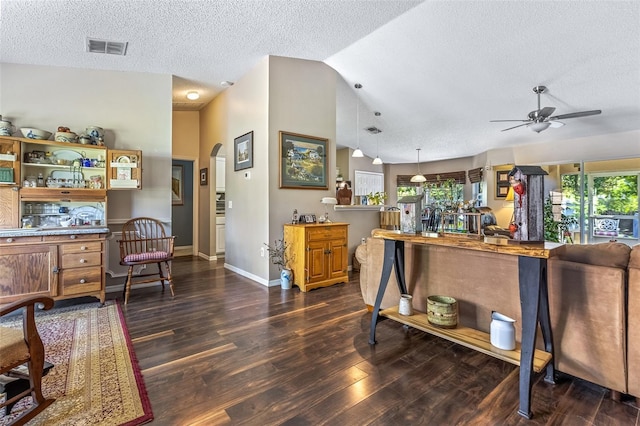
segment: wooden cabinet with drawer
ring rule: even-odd
[[[61,268],[60,273],[60,288],[61,295],[65,296],[96,292],[101,293],[101,300],[104,300],[103,278],[102,280],[103,245],[103,241],[81,241],[83,242],[60,244],[60,251]]]
[[[327,286],[342,282],[348,282],[348,223],[325,223],[323,224],[285,224],[284,229],[284,239],[286,243],[292,271],[294,283],[304,292],[315,288]]]
[[[35,230],[35,235],[0,238],[0,304],[9,303],[24,297],[35,295],[45,295],[58,299],[85,296],[96,296],[103,304],[105,299],[104,252],[106,233],[67,234],[39,236]],[[11,271],[6,274],[1,271]]]

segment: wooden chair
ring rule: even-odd
[[[45,399],[42,394],[41,386],[44,364],[44,347],[35,324],[35,305],[42,305],[45,310],[52,308],[54,303],[50,297],[33,297],[26,299],[20,300],[0,308],[0,316],[4,316],[19,309],[23,310],[22,315],[23,325],[22,330],[8,327],[0,327],[0,374],[12,375],[11,371],[24,364],[28,366],[28,389],[8,398],[5,402],[0,403],[0,408],[7,407],[7,411],[18,401],[28,395],[32,397],[32,406],[9,424],[16,425],[23,425],[38,414],[55,401],[55,399]]]
[[[131,288],[134,284],[150,283],[161,280],[163,293],[166,279],[169,283],[171,293],[174,297],[174,290],[169,262],[174,258],[174,236],[167,236],[162,223],[155,219],[146,217],[132,218],[123,225],[122,238],[119,242],[120,248],[120,264],[128,266],[128,272],[124,290],[124,303],[127,304]],[[134,281],[133,272],[135,266],[153,264],[157,264],[159,271],[136,275]],[[162,263],[166,265],[166,277],[163,272]],[[155,276],[157,278],[145,278]]]

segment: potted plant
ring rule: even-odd
[[[367,194],[367,199],[370,204],[373,205],[383,205],[384,201],[387,197],[386,193],[384,192],[378,192],[372,193],[374,192]]]
[[[278,266],[280,272],[281,282],[281,287],[284,289],[290,289],[292,286],[292,272],[289,265],[291,260],[287,249],[288,246],[284,239],[276,239],[272,245],[264,243],[267,249],[271,263]]]

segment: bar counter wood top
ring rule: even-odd
[[[501,254],[532,257],[545,259],[559,255],[564,251],[565,244],[549,242],[527,244],[526,242],[506,245],[498,245],[486,243],[482,240],[480,240],[464,235],[429,237],[420,234],[402,233],[396,231],[376,230],[372,236],[377,238],[401,241],[417,244],[436,245]]]

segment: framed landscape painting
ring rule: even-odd
[[[328,139],[280,131],[279,136],[279,156],[280,188],[309,189],[328,189],[327,150]]]
[[[253,167],[253,131],[252,131],[234,139],[234,171],[237,171]]]
[[[184,203],[183,197],[184,179],[184,173],[182,165],[172,165],[172,181],[171,185],[172,193],[172,205],[183,205]]]

